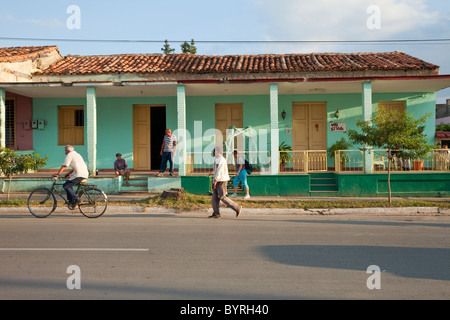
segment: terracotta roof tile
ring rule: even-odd
[[[28,46],[26,47],[8,47],[0,48],[0,62],[12,62],[25,60],[34,58],[39,55],[50,52],[54,51],[59,49],[55,46]]]
[[[437,71],[439,67],[401,52],[388,52],[384,53],[326,53],[262,55],[236,55],[214,56],[179,54],[129,54],[90,56],[77,56],[69,55],[40,73],[48,75],[74,75],[120,73],[189,73],[193,74],[216,73],[264,73],[287,72],[322,71],[354,71],[377,70],[426,70]]]

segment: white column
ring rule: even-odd
[[[6,147],[6,104],[5,102],[6,98],[6,94],[4,89],[0,88],[0,146],[2,147]]]
[[[178,85],[177,88],[177,134],[178,132],[177,141],[178,139],[177,146],[177,150],[176,152],[178,157],[179,169],[179,176],[186,176],[186,138],[187,140],[186,131],[186,110],[185,85]]]
[[[275,175],[279,173],[279,139],[278,116],[278,85],[275,83],[270,83],[270,116],[271,138],[271,174]]]
[[[88,164],[88,170],[93,177],[96,173],[97,165],[96,161],[97,159],[97,116],[96,95],[96,91],[95,87],[88,87],[87,90],[86,118],[87,134],[87,142]]]
[[[372,86],[370,81],[362,82],[362,97],[363,119],[365,121],[370,121],[372,116]],[[365,146],[366,148],[364,151],[364,161],[365,173],[373,173],[373,159],[372,146]]]

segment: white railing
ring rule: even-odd
[[[415,159],[403,156],[401,151],[395,150],[391,152],[390,171],[397,172],[407,172],[434,171],[438,172],[445,171],[450,171],[450,154],[448,149],[433,149],[426,156],[420,159]],[[339,150],[335,152],[335,168],[336,172],[365,172],[364,152],[359,150]],[[388,154],[387,150],[373,149],[369,155],[372,159],[368,163],[373,164],[373,172],[387,172],[388,168]]]
[[[279,174],[288,174],[303,173],[321,171],[328,171],[327,162],[327,150],[303,150],[301,151],[280,151],[280,162],[279,160],[280,165]],[[285,158],[286,162],[282,162]]]
[[[192,175],[196,176],[201,175],[209,175],[213,174],[214,162],[214,156],[209,152],[192,152],[187,154],[187,158],[186,169],[187,175]],[[270,152],[266,151],[246,151],[238,154],[242,156],[252,165],[253,169],[252,174],[270,174]],[[235,172],[235,160],[232,154],[224,155],[227,160],[229,173],[233,175]]]
[[[279,174],[293,174],[322,171],[327,171],[327,150],[306,150],[302,151],[279,151]],[[192,152],[187,154],[187,160],[186,169],[187,175],[211,175],[213,171],[214,158],[210,152]],[[242,153],[245,159],[253,166],[253,170],[252,174],[270,174],[271,162],[270,151],[247,151]],[[230,174],[234,174],[235,170],[235,161],[233,155],[227,155],[228,169]],[[282,162],[283,158],[288,161]]]

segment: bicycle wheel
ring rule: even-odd
[[[40,188],[31,192],[28,198],[27,202],[28,208],[31,214],[38,218],[44,218],[51,214],[56,208],[57,202],[55,197],[52,191],[46,188]]]
[[[90,188],[83,191],[79,197],[79,203],[78,205],[80,210],[83,215],[89,218],[95,218],[99,217],[106,211],[107,207],[107,197],[104,192],[99,189],[95,188]]]

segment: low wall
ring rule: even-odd
[[[436,197],[450,197],[450,172],[424,172],[420,173],[391,173],[391,187],[393,196]],[[248,181],[251,196],[310,196],[315,194],[310,192],[310,177],[307,173],[302,175],[248,175]],[[362,174],[335,174],[338,192],[322,192],[320,196],[365,197],[384,197],[388,196],[387,174],[380,173]],[[176,179],[149,179],[149,192],[160,192],[164,189],[181,186],[189,193],[201,195],[206,195],[210,193],[211,176],[183,176]],[[40,187],[52,187],[52,178],[13,178],[11,184],[11,193],[18,192],[29,192]],[[88,179],[88,184],[95,184],[107,194],[119,194],[122,181],[120,177],[92,177]],[[9,180],[5,178],[0,178],[0,192],[4,193],[8,191]],[[64,179],[58,182],[63,183]]]
[[[30,192],[37,188],[50,188],[54,181],[50,178],[35,178],[32,177],[28,178],[13,178],[11,181],[10,193],[19,192]],[[90,177],[88,180],[88,184],[97,185],[99,189],[103,190],[107,194],[118,194],[119,192],[120,179],[117,177],[104,177],[100,178],[94,177]],[[0,192],[4,193],[8,192],[9,179],[5,178],[0,178]],[[57,184],[62,184],[66,181],[64,179],[60,179]],[[63,190],[61,186],[57,186],[58,190]]]
[[[392,196],[433,197],[450,197],[450,173],[436,172],[429,173],[425,172],[419,173],[391,173],[391,180]],[[310,191],[310,175],[304,174],[302,175],[248,175],[248,182],[251,196],[308,196],[319,195]],[[337,192],[321,192],[320,196],[339,197],[387,197],[388,193],[387,178],[387,173],[357,174],[351,174],[335,174],[337,186]],[[208,194],[210,190],[210,177],[189,177],[181,177],[181,185],[187,192],[195,194]]]
[[[419,173],[391,173],[391,192],[393,196],[435,197],[450,197],[450,173],[444,172],[423,172]],[[336,174],[338,187],[338,196],[366,196],[373,197],[377,196],[384,197],[388,195],[388,175],[385,173],[376,173],[372,174]]]

